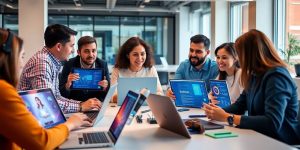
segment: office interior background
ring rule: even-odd
[[[76,42],[81,36],[88,35],[96,37],[98,44],[98,57],[103,59],[113,65],[115,56],[119,48],[129,37],[136,36],[142,37],[146,42],[152,46],[156,56],[161,56],[166,58],[169,64],[178,64],[182,61],[187,58],[189,49],[189,38],[196,34],[203,34],[211,39],[211,57],[214,58],[213,51],[217,46],[225,42],[234,42],[236,38],[250,29],[255,28],[264,32],[272,40],[284,60],[285,56],[281,52],[287,48],[288,34],[294,34],[299,41],[300,37],[300,0],[208,0],[25,0],[1,0],[0,26],[4,28],[8,28],[23,38],[25,42],[26,58],[27,60],[37,51],[43,46],[43,32],[46,26],[50,24],[59,23],[68,26],[77,31]],[[294,56],[290,59],[295,63],[300,59],[298,56]],[[76,56],[75,52],[70,58]]]

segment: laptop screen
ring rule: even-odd
[[[229,94],[228,87],[226,81],[227,80],[210,80],[210,84],[211,90],[213,94],[213,96],[215,96],[219,102],[218,106],[220,106],[222,108],[226,107],[232,104],[231,103],[231,102]]]
[[[115,118],[109,130],[112,134],[116,140],[117,140],[120,135],[122,130],[123,130],[124,126],[127,121],[130,114],[132,110],[139,95],[140,94],[134,93],[136,92],[129,91],[126,96]]]
[[[102,87],[98,85],[98,82],[102,80],[103,72],[103,70],[101,69],[87,69],[77,68],[73,68],[73,71],[71,72],[79,74],[80,79],[73,81],[71,88],[72,89],[89,89],[100,90],[101,88]]]
[[[207,94],[206,85],[204,81],[183,80],[182,80],[170,80],[170,83],[172,90],[176,96],[175,105],[179,107],[192,107],[201,108],[203,103],[209,103],[208,95]]]
[[[20,97],[21,96],[25,103],[28,110],[33,114],[40,124],[42,126],[45,128],[50,128],[57,125],[65,122],[66,121],[64,116],[51,90],[52,89],[38,89],[40,90],[35,90],[25,91],[19,92]]]
[[[118,78],[118,85],[117,89],[118,97],[118,104],[120,107],[126,95],[129,90],[139,93],[140,90],[144,88],[146,88],[151,91],[150,92],[150,93],[155,94],[157,93],[157,77],[141,77],[127,78],[122,77]],[[146,102],[143,104],[146,105]]]

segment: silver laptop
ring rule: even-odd
[[[146,100],[156,120],[160,127],[165,129],[183,136],[189,138],[191,138],[189,132],[183,122],[183,121],[180,116],[176,109],[176,108],[172,101],[169,97],[157,95],[155,94],[150,94],[148,98]]]
[[[71,132],[69,137],[59,148],[63,149],[78,148],[92,148],[109,147],[115,145],[125,125],[132,110],[135,105],[136,101],[139,96],[140,95],[134,92],[130,91],[129,91],[126,96],[123,103],[120,108],[112,124],[109,129],[109,131],[85,132]]]
[[[118,79],[118,86],[117,91],[118,97],[118,101],[117,103],[119,107],[122,103],[126,94],[129,90],[139,93],[140,90],[144,88],[146,88],[151,91],[149,92],[155,94],[157,93],[157,77],[142,77],[128,78],[124,78],[122,77]],[[142,105],[146,105],[146,101],[145,103]]]
[[[93,126],[96,126],[101,120],[103,118],[110,101],[117,87],[117,83],[115,84],[110,86],[110,88],[103,102],[102,101],[102,106],[100,110],[101,111],[94,112],[96,111],[89,112],[85,112],[86,115],[92,120]]]

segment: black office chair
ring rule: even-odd
[[[168,72],[162,71],[158,71],[158,74],[161,85],[168,85],[169,80],[169,76]]]

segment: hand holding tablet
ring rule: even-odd
[[[81,90],[79,89],[92,90],[101,90],[103,89],[101,85],[107,86],[106,82],[103,82],[101,83],[103,76],[103,70],[101,69],[89,69],[77,68],[73,68],[72,73],[72,74],[68,76],[72,79],[72,84],[70,88],[72,89],[76,89]],[[80,76],[75,76],[78,74]]]

